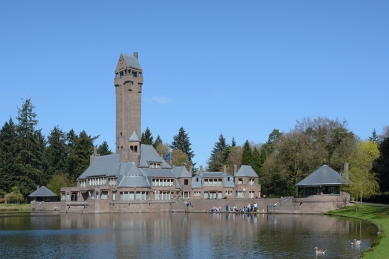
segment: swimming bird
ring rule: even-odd
[[[353,245],[360,245],[361,244],[361,240],[355,239],[352,241],[350,241],[350,244]]]
[[[317,247],[313,248],[316,250],[316,254],[320,254],[324,255],[327,250],[327,249],[322,250],[318,250],[318,248]]]

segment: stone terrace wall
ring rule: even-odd
[[[31,201],[30,203],[31,211],[60,211],[61,206],[61,202],[49,202]]]
[[[314,195],[304,198],[297,198],[289,197],[279,202],[279,203],[268,206],[268,213],[281,213],[304,214],[322,214],[326,212],[340,208],[349,205],[350,201],[350,194],[342,192],[340,195]]]

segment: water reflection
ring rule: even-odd
[[[214,213],[210,214],[160,213],[162,214],[143,213],[145,214],[68,214],[48,215],[42,214],[0,215],[0,241],[2,245],[0,251],[1,257],[48,258],[190,258],[218,258],[222,257],[247,258],[323,258],[323,256],[316,256],[314,248],[326,249],[325,258],[355,258],[360,251],[368,248],[375,236],[376,229],[374,225],[362,221],[314,215],[269,215],[265,214],[251,215]],[[351,246],[349,241],[355,238],[362,239],[362,244],[358,246]]]

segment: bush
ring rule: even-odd
[[[12,189],[11,193],[6,194],[5,197],[5,203],[22,203],[24,202],[24,198],[22,194],[21,195],[19,188],[17,186],[13,186]]]

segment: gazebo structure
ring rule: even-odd
[[[28,196],[30,197],[35,201],[54,202],[58,200],[58,196],[50,190],[44,186],[42,186]]]
[[[346,184],[351,184],[347,176],[347,164],[345,164],[345,177],[343,177],[337,172],[325,164],[298,183],[296,184],[298,191],[299,196],[307,197],[313,195],[340,195],[340,186]]]

